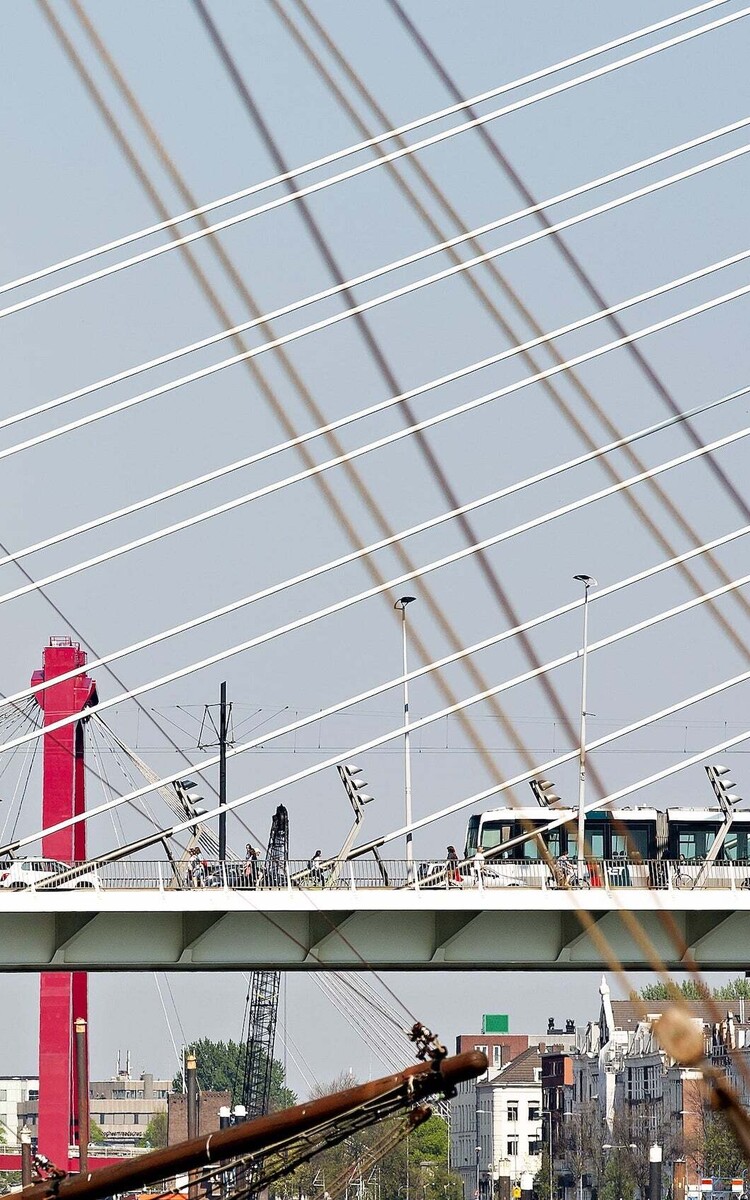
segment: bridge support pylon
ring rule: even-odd
[[[78,1017],[88,1021],[87,975],[83,972],[70,973],[42,972],[40,979],[38,1147],[53,1162],[67,1169],[70,1145],[77,1140],[77,1113],[75,1072],[74,1022]],[[85,795],[83,719],[43,735],[43,773],[42,824],[45,829],[85,810]],[[84,672],[37,692],[36,699],[43,711],[45,727],[96,705],[98,701],[95,682]],[[43,667],[32,675],[32,688],[85,666],[86,653],[68,637],[53,637],[43,652]],[[66,862],[86,859],[86,833],[84,821],[73,827],[48,834],[42,840],[42,855]]]

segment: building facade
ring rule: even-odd
[[[497,1181],[505,1176],[512,1185],[519,1185],[523,1176],[536,1174],[541,1164],[540,1153],[545,1112],[542,1101],[542,1067],[549,1041],[554,1041],[558,1054],[575,1043],[575,1032],[571,1021],[566,1023],[566,1031],[556,1030],[551,1018],[547,1034],[463,1035],[457,1039],[457,1053],[477,1048],[487,1054],[489,1067],[485,1077],[459,1085],[456,1097],[451,1102],[451,1167],[462,1179],[465,1200],[488,1200],[495,1195]]]
[[[171,1080],[156,1079],[148,1072],[134,1079],[127,1072],[121,1071],[116,1077],[105,1081],[91,1081],[90,1086],[90,1119],[100,1127],[108,1146],[114,1149],[136,1146],[144,1136],[147,1126],[157,1113],[165,1113],[167,1109],[167,1097],[171,1089]],[[23,1103],[18,1103],[18,1118],[20,1127],[28,1130],[33,1138],[37,1138],[38,1118],[38,1092]]]
[[[0,1141],[4,1141],[6,1145],[17,1144],[19,1127],[19,1105],[23,1105],[30,1101],[38,1101],[39,1081],[37,1077],[15,1076],[0,1078],[0,1130],[2,1134]]]

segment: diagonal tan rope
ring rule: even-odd
[[[304,15],[352,86],[370,108],[379,122],[388,123],[389,118],[305,0],[291,0]],[[267,0],[289,33],[324,80],[357,128],[369,137],[373,136],[370,128],[359,115],[302,33],[283,8],[280,0]],[[403,175],[403,166],[388,162],[386,169],[433,236],[442,242],[448,238],[445,228],[437,223]],[[459,233],[468,233],[468,227],[430,173],[415,156],[410,166]],[[524,339],[516,332],[479,281],[475,272],[463,274],[463,281],[514,345],[520,345]],[[485,269],[537,338],[545,332],[495,262],[487,262]],[[647,485],[653,495],[664,507],[669,517],[688,537],[691,545],[700,545],[703,540],[657,480],[650,480]],[[578,417],[555,384],[547,379],[542,385],[584,444],[591,449],[596,444],[588,428]],[[567,376],[576,391],[613,439],[623,435],[576,372],[571,370]],[[661,548],[672,558],[675,548],[635,495],[628,495],[627,502]],[[730,641],[746,660],[750,661],[750,648],[717,605],[711,605],[709,611]],[[697,576],[688,567],[680,572],[697,596],[705,590]],[[708,554],[707,561],[721,582],[729,582],[729,576],[715,555]],[[624,454],[639,472],[646,468],[633,448],[627,448]],[[547,350],[555,364],[565,359],[553,341],[546,341]],[[466,244],[475,255],[485,253],[479,239],[469,238]],[[750,602],[739,592],[734,599],[746,615],[750,615]],[[533,355],[527,351],[522,356],[534,374],[541,369]],[[616,483],[622,479],[611,462],[604,464],[605,473]],[[454,247],[446,252],[455,263],[462,261],[459,251]],[[680,411],[670,396],[672,411]],[[750,509],[740,501],[740,507],[750,515]],[[662,395],[667,390],[660,384]],[[485,131],[490,142],[493,136]]]
[[[189,204],[196,208],[195,200],[128,85],[78,0],[68,0],[172,181]],[[67,36],[52,13],[46,0],[38,0],[100,111],[158,212],[166,219],[167,209]],[[250,361],[247,365],[267,402],[290,438],[298,435],[285,408],[256,364]],[[232,283],[255,318],[263,313],[217,238],[211,238],[210,243]],[[279,355],[284,371],[317,424],[325,424],[322,412],[289,357],[281,351]],[[391,536],[393,531],[374,497],[351,464],[345,464],[347,475],[385,536]],[[180,250],[210,303],[226,328],[233,324],[227,311],[187,248]],[[328,484],[321,480],[317,484],[351,543],[359,548],[364,544],[353,523]],[[501,777],[494,759],[484,745],[470,720],[466,718],[461,721],[464,732],[478,752],[490,776],[498,781]],[[459,650],[461,642],[441,608],[429,593],[425,591],[424,599],[433,617],[451,646]],[[494,710],[523,760],[530,766],[533,760],[517,732],[498,705]],[[411,639],[423,662],[431,661],[431,654],[418,632],[412,628]],[[407,572],[414,570],[414,564],[404,547],[396,543],[396,554]],[[486,684],[476,665],[467,660],[466,669],[474,684],[481,688]],[[385,578],[369,557],[365,564],[374,582],[382,584]],[[437,678],[437,685],[451,704],[455,701],[455,695],[445,679]],[[315,462],[303,446],[299,451],[307,467]],[[336,453],[344,453],[335,435],[327,435]],[[246,345],[238,335],[233,341],[244,351]],[[391,608],[395,598],[386,593],[386,600]],[[271,327],[264,324],[259,327],[272,336]]]

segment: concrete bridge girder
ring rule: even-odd
[[[650,969],[661,959],[671,969],[680,969],[691,953],[703,969],[745,969],[750,932],[750,895],[633,892],[585,894],[496,892],[486,894],[391,891],[361,896],[351,891],[304,892],[300,889],[253,893],[251,898],[221,889],[196,892],[128,891],[81,895],[77,893],[13,893],[0,897],[0,969],[16,971],[71,970],[353,969],[370,965],[383,969],[478,969],[599,970],[615,961],[630,969]],[[583,928],[579,907],[587,913],[594,930]]]

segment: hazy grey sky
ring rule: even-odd
[[[7,694],[26,686],[48,637],[75,628],[102,654],[347,552],[352,545],[311,481],[51,587],[64,621],[37,594],[0,606],[4,650],[0,686]],[[3,282],[159,219],[36,2],[5,0],[0,18]],[[2,462],[0,542],[14,549],[268,446],[285,436],[255,380],[237,367]],[[487,126],[533,193],[548,197],[747,115],[748,22],[740,22]],[[193,193],[202,203],[274,175],[275,168],[188,0],[87,1],[86,11]],[[176,252],[0,322],[4,417],[215,332],[221,324]],[[243,734],[307,714],[400,673],[400,631],[388,599],[377,598],[145,697],[144,704],[190,757],[196,759],[200,714],[226,678]],[[610,304],[747,248],[748,158],[744,157],[571,230],[567,240]],[[678,12],[675,1],[635,0],[630,4],[407,0],[406,9],[467,97]],[[266,0],[211,0],[210,9],[287,161],[297,166],[362,137]],[[488,558],[522,620],[577,597],[572,575],[586,570],[606,585],[668,557],[630,505],[618,496],[489,551]],[[592,657],[589,678],[592,738],[747,668],[747,657],[703,608]],[[476,498],[583,451],[584,443],[553,398],[539,385],[430,432],[428,441],[461,503]],[[402,390],[504,349],[509,341],[462,276],[376,310],[370,321]],[[395,126],[448,104],[452,99],[386,1],[312,0],[312,11]],[[596,1011],[596,979],[477,975],[395,980],[419,1015],[449,1040],[486,1011],[509,1011],[514,1030]],[[310,206],[348,278],[436,241],[384,169],[316,195]],[[747,298],[644,341],[642,349],[682,411],[748,384]],[[129,688],[369,587],[370,576],[356,564],[117,664]],[[332,280],[294,205],[232,228],[221,241],[263,312],[326,287]],[[737,689],[593,758],[607,791],[635,780],[746,727],[744,692]],[[109,1072],[118,1047],[132,1049],[134,1065],[171,1070],[169,1045],[153,980],[91,979],[93,1069]],[[230,796],[240,795],[400,724],[398,687],[376,701],[238,759],[230,768]],[[289,357],[327,421],[391,394],[352,321],[294,344]],[[582,368],[578,379],[600,405],[599,417],[569,376],[558,387],[573,416],[597,444],[667,416],[666,405],[630,357],[620,350]],[[464,645],[510,626],[473,559],[414,582],[409,621],[435,659],[452,648],[425,601],[432,596]],[[35,578],[294,472],[301,460],[289,454],[25,561]],[[463,222],[471,228],[517,210],[524,202],[476,134],[464,134],[419,156]],[[414,810],[420,817],[489,785],[487,770],[453,717],[414,737]],[[449,508],[412,438],[359,461],[358,470],[394,530]],[[504,277],[546,331],[596,309],[548,240],[499,260]],[[288,981],[288,1026],[320,1075],[369,1070],[368,1054],[344,1033],[307,978]],[[337,849],[349,821],[333,770],[286,791],[295,857]],[[702,462],[665,475],[663,487],[700,542],[737,528],[748,519]],[[239,1036],[244,983],[192,975],[173,984],[186,1036]],[[172,214],[186,209],[67,3],[51,4]],[[484,538],[607,484],[603,468],[592,465],[476,513],[473,528]],[[591,607],[591,635],[596,639],[690,597],[689,583],[672,571]],[[233,353],[228,343],[3,432],[7,445]],[[571,745],[540,686],[528,684],[509,693],[503,702],[535,762]],[[4,1025],[19,1032],[0,1056],[0,1072],[34,1071],[34,981],[11,979],[0,992]],[[397,827],[402,817],[402,760],[396,742],[362,763],[376,801],[367,812],[370,834]],[[632,331],[748,282],[745,264],[624,314]],[[749,141],[743,132],[553,211],[558,220]],[[524,377],[528,368],[514,359],[416,401],[420,418]],[[160,772],[176,770],[180,759],[142,714],[125,702],[106,718]],[[501,774],[511,776],[523,763],[490,707],[478,705],[471,720]],[[275,353],[258,360],[292,425],[302,432],[317,424]],[[376,519],[338,469],[326,477],[364,544],[382,536]],[[532,639],[542,662],[579,644],[580,614],[545,625]],[[195,252],[234,321],[247,319],[247,309],[203,240]],[[508,643],[475,658],[490,685],[526,669],[521,649]],[[708,801],[704,772],[696,768],[648,796],[657,803]],[[408,543],[418,564],[460,548],[463,535],[452,525]],[[705,441],[749,424],[745,399],[695,422]],[[463,842],[464,815],[417,835],[417,856]],[[473,273],[521,339],[533,336],[495,275]],[[643,486],[637,496],[679,553],[692,538]],[[673,430],[638,446],[649,466],[690,449],[684,430]],[[347,449],[402,427],[397,410],[342,431]],[[575,664],[553,675],[564,709],[577,721],[579,674]],[[449,264],[444,256],[360,290],[360,300]],[[559,341],[564,357],[602,344],[615,335],[604,325]],[[412,686],[411,715],[419,718],[445,702],[428,678]],[[747,452],[741,441],[716,459],[744,495]],[[457,229],[407,163],[401,168],[448,237]],[[39,826],[38,772],[34,772],[18,826],[24,832]],[[750,635],[746,609],[731,596],[717,605],[741,639]],[[747,571],[742,539],[717,557],[730,578]],[[337,65],[333,74],[375,132],[383,128]],[[264,839],[277,795],[242,814]],[[281,333],[338,310],[332,300],[278,324]],[[103,819],[90,827],[91,850],[113,846],[119,832]],[[15,821],[17,764],[8,771],[0,820]],[[477,691],[476,681],[455,666],[445,676],[460,697]],[[295,0],[279,1],[331,64]],[[484,240],[487,249],[537,228],[529,220]],[[103,667],[95,673],[103,699],[121,690]],[[402,569],[390,549],[376,559],[386,578]],[[576,786],[573,764],[555,777],[563,796]],[[716,587],[717,573],[699,560],[698,586]],[[15,567],[4,567],[2,592],[23,582]],[[741,746],[731,760],[742,788],[745,757]],[[740,10],[733,0],[691,24]],[[106,761],[115,787],[127,786],[118,763]],[[231,841],[239,851],[246,835],[232,822]],[[331,451],[322,441],[312,451],[321,462]],[[128,818],[125,836],[144,831]],[[635,469],[617,454],[621,475]]]

